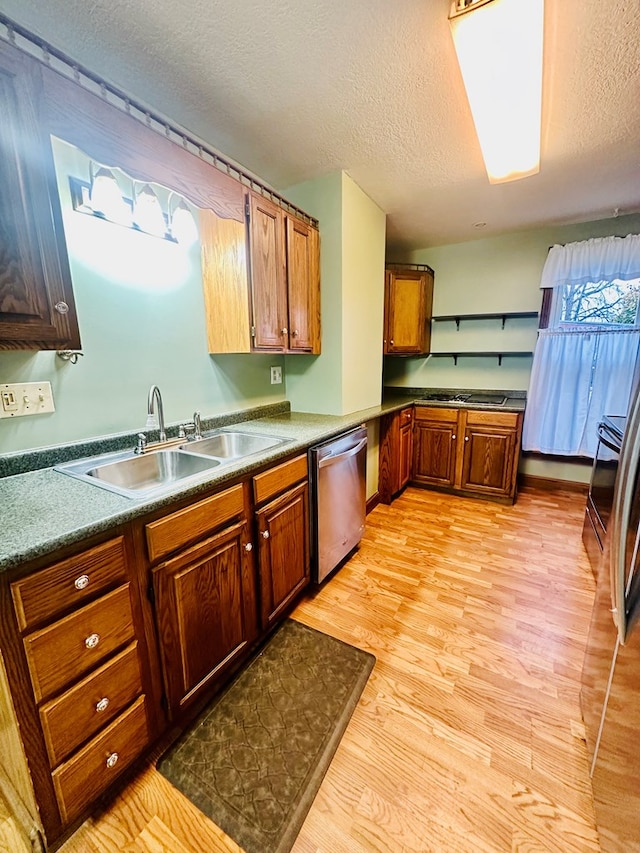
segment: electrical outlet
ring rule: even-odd
[[[271,384],[281,384],[283,380],[282,377],[282,366],[273,366],[270,368]]]
[[[0,384],[0,418],[6,418],[49,413],[55,411],[50,381],[28,383]]]

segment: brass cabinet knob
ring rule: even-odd
[[[292,333],[292,334],[293,337],[297,337],[299,335],[299,331],[298,330],[294,330]]]
[[[100,637],[98,633],[93,633],[85,639],[85,647],[88,649],[93,649],[98,646],[100,641]]]
[[[282,328],[281,331],[281,335],[285,335],[288,334],[288,329],[286,328]]]
[[[96,703],[95,709],[97,713],[104,712],[108,707],[110,703],[108,697],[104,697]]]
[[[106,766],[110,769],[114,767],[117,763],[119,759],[119,756],[117,752],[113,752],[107,757],[106,762]]]
[[[265,540],[270,538],[270,534],[268,530],[264,530],[261,534],[263,538]]]
[[[62,315],[66,315],[69,311],[69,307],[67,303],[63,301],[58,301],[54,306],[55,310]]]
[[[86,588],[89,584],[90,580],[88,575],[84,574],[74,580],[74,585],[77,590],[82,590]]]

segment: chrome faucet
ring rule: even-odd
[[[164,442],[167,438],[165,428],[163,405],[161,393],[159,387],[155,384],[150,387],[148,399],[148,417],[150,418],[156,414],[156,405],[157,407],[157,413],[159,432],[159,441]]]

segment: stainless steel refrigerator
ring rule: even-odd
[[[640,624],[640,505],[640,395],[636,395],[631,406],[621,450],[612,511],[603,556],[598,567],[596,595],[582,677],[581,703],[590,757],[596,819],[603,853],[640,853]]]

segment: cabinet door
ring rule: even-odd
[[[450,487],[454,486],[456,462],[457,437],[457,411],[446,409],[425,409],[416,407],[413,440],[413,479],[419,482]]]
[[[41,80],[37,62],[4,43],[0,43],[0,242],[0,349],[40,349],[79,348],[80,342],[57,193],[50,141],[39,122]]]
[[[384,352],[388,354],[410,355],[428,353],[430,346],[430,327],[433,280],[425,271],[386,271],[385,306],[385,329]]]
[[[249,223],[250,241],[251,291],[253,348],[260,350],[274,350],[283,351],[288,345],[286,277],[285,266],[285,212],[277,205],[262,196],[252,193],[250,197],[250,219]]]
[[[408,420],[402,421],[399,434],[399,489],[404,488],[411,478],[412,456],[412,420],[410,416]]]
[[[308,584],[310,575],[308,490],[306,481],[284,493],[256,513],[258,529],[262,627],[266,628],[274,622],[303,588]]]
[[[467,425],[464,431],[464,444],[461,488],[483,494],[510,496],[515,486],[516,448],[517,438],[516,430],[506,427],[486,425]]]
[[[287,266],[289,350],[316,353],[320,352],[319,280],[318,231],[290,214],[287,218]]]
[[[157,624],[169,706],[172,716],[199,695],[241,655],[257,634],[253,564],[250,553],[246,521],[229,527],[218,534],[153,569]]]

